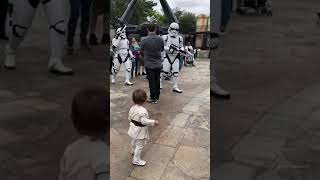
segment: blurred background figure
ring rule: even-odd
[[[133,77],[133,73],[135,73],[135,77],[136,76],[140,75],[139,68],[139,62],[141,58],[140,49],[140,48],[139,44],[135,38],[132,38],[132,41],[131,50],[135,59],[135,61],[134,61],[132,66],[131,77]]]
[[[69,0],[70,4],[70,16],[68,26],[68,35],[67,39],[68,43],[68,52],[69,54],[73,54],[74,47],[74,38],[78,21],[78,20],[81,15],[81,25],[80,40],[80,44],[82,48],[88,48],[87,37],[88,32],[89,28],[90,13],[91,5],[92,0]]]
[[[97,20],[99,15],[103,14],[103,35],[101,39],[101,44],[105,45],[106,44],[107,44],[109,40],[107,39],[109,38],[108,35],[107,26],[108,26],[107,22],[106,5],[107,1],[105,0],[93,0],[92,5],[90,19],[90,32],[89,41],[90,45],[98,45],[98,40],[96,34],[96,30]]]
[[[8,37],[6,35],[6,18],[8,10],[8,0],[1,0],[0,3],[0,39],[7,40],[8,40]]]

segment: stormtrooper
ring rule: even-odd
[[[27,32],[31,25],[37,8],[40,3],[42,4],[46,13],[48,17],[49,22],[50,38],[50,43],[51,53],[48,64],[50,72],[59,74],[64,75],[69,75],[73,74],[73,70],[63,65],[62,61],[63,51],[63,46],[65,38],[65,24],[64,18],[66,17],[64,13],[67,6],[66,1],[62,0],[11,0],[11,5],[12,9],[10,13],[12,18],[10,23],[11,27],[10,40],[6,47],[6,56],[4,62],[4,67],[7,69],[16,69],[16,51],[19,46],[24,39]]]
[[[179,63],[180,55],[181,53],[185,53],[184,51],[183,40],[181,36],[179,36],[179,25],[176,23],[171,23],[168,30],[169,35],[163,35],[162,37],[164,41],[164,50],[163,71],[162,76],[165,77],[173,77],[173,91],[178,93],[182,93],[183,91],[178,88],[179,67]],[[160,84],[160,88],[162,88],[162,79],[161,77]]]
[[[112,48],[114,53],[113,64],[112,72],[111,77],[111,82],[115,84],[115,77],[120,70],[122,64],[124,64],[125,68],[125,74],[126,78],[125,83],[127,85],[134,85],[130,81],[132,65],[132,61],[130,60],[134,58],[134,57],[130,49],[129,42],[129,41],[126,36],[126,34],[125,27],[121,28],[119,28],[118,27],[116,36],[113,38],[112,43]]]

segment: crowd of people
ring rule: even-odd
[[[107,44],[110,38],[109,36],[106,15],[107,1],[103,0],[69,0],[70,8],[70,15],[65,14],[68,2],[61,0],[40,0],[28,1],[30,0],[14,1],[8,2],[8,0],[1,0],[0,17],[0,38],[4,40],[9,40],[5,50],[4,68],[9,69],[16,69],[16,52],[21,43],[24,39],[31,25],[38,6],[41,4],[43,7],[47,16],[48,16],[50,37],[50,48],[51,52],[48,65],[50,72],[62,75],[69,75],[73,74],[73,70],[70,68],[65,66],[62,61],[63,57],[65,36],[67,36],[67,50],[68,54],[72,55],[74,51],[74,42],[75,34],[79,18],[81,17],[80,34],[80,44],[82,48],[88,49],[90,45],[97,45],[98,41],[96,35],[96,27],[98,16],[104,13],[103,34],[101,40],[101,44]],[[9,14],[10,18],[10,27],[5,27],[8,21],[7,18]],[[65,29],[65,19],[69,17],[67,24],[67,32]],[[88,41],[88,33],[90,35]],[[6,32],[10,32],[7,35]]]
[[[182,36],[179,35],[179,23],[171,23],[168,30],[168,34],[164,35],[157,33],[157,26],[154,24],[149,24],[147,28],[148,32],[148,37],[141,37],[141,42],[138,42],[136,38],[131,38],[131,40],[127,37],[125,27],[118,28],[115,36],[112,41],[111,54],[111,73],[110,78],[112,83],[116,83],[116,77],[121,68],[122,63],[125,67],[125,85],[134,85],[131,81],[134,76],[146,75],[149,82],[150,95],[148,102],[154,103],[158,102],[163,79],[172,79],[173,83],[173,91],[179,93],[183,92],[178,86],[179,73],[183,66],[195,66],[194,62],[200,51],[200,49],[194,49],[189,41],[185,47]]]

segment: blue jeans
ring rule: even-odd
[[[232,10],[232,5],[233,1],[231,0],[222,0],[222,4],[221,25],[222,27],[226,27],[230,19]]]
[[[68,25],[68,42],[69,46],[73,46],[74,37],[76,30],[78,20],[81,15],[81,30],[80,35],[81,41],[86,41],[86,37],[88,33],[89,27],[90,16],[91,4],[92,0],[69,0],[70,2],[70,15]]]

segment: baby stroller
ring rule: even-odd
[[[268,16],[272,16],[272,11],[271,0],[239,0],[238,7],[238,12],[243,15],[247,14],[251,13],[250,12],[255,14],[262,15],[266,14]]]

